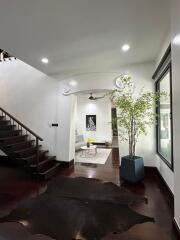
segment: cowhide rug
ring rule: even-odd
[[[53,240],[53,239],[47,236],[41,234],[33,235],[24,228],[20,223],[11,222],[7,222],[5,223],[0,223],[0,240]]]
[[[153,222],[155,219],[136,213],[130,208],[130,204],[145,200],[144,198],[137,196],[122,189],[114,184],[109,182],[105,182],[95,179],[81,178],[58,177],[49,183],[46,192],[36,198],[28,200],[22,203],[6,217],[0,220],[6,222],[13,221],[22,223],[28,231],[34,234],[43,234],[58,240],[68,240],[75,239],[98,240],[110,233],[121,233],[136,224],[147,222]],[[8,240],[10,238],[3,238]]]

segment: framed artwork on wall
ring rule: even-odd
[[[96,131],[96,115],[86,115],[86,131]]]

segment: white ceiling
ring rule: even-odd
[[[0,15],[0,47],[27,63],[35,67],[48,75],[59,75],[65,77],[88,72],[96,72],[111,71],[123,65],[135,63],[151,61],[155,59],[159,50],[163,40],[169,29],[169,15],[168,0],[1,0]],[[131,50],[125,54],[121,50],[121,46],[125,43],[131,44]],[[48,65],[43,65],[40,61],[42,57],[48,57],[50,61]]]

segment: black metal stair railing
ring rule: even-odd
[[[6,119],[4,120],[9,120],[11,124],[15,124],[17,125],[17,129],[20,130],[21,130],[21,134],[23,135],[23,133],[27,135],[31,141],[32,138],[34,138],[36,143],[35,142],[36,146],[36,158],[37,172],[39,172],[39,150],[40,152],[39,147],[39,141],[43,141],[43,139],[30,129],[21,122],[14,117],[9,113],[2,108],[0,106],[0,116],[4,117]]]

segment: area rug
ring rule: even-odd
[[[140,201],[145,201],[145,198],[130,193],[109,182],[103,182],[99,180],[79,177],[80,178],[70,178],[60,176],[62,177],[58,177],[48,184],[47,191],[38,197],[33,199],[28,200],[22,203],[6,217],[0,220],[6,222],[10,221],[19,222],[25,222],[25,225],[32,234],[42,234],[57,240],[69,240],[73,239],[90,240],[99,240],[110,233],[121,233],[127,230],[136,224],[147,222],[154,222],[153,218],[142,215],[132,210],[129,206],[131,204]]]
[[[22,224],[13,222],[7,222],[5,223],[0,223],[0,240],[53,240],[53,239],[47,236],[40,234],[36,235],[32,235]]]
[[[95,156],[91,155],[90,157],[86,156],[87,157],[82,156],[82,151],[80,151],[76,152],[75,161],[76,162],[84,163],[101,164],[105,164],[112,150],[113,149],[109,149],[97,148],[97,154]]]

